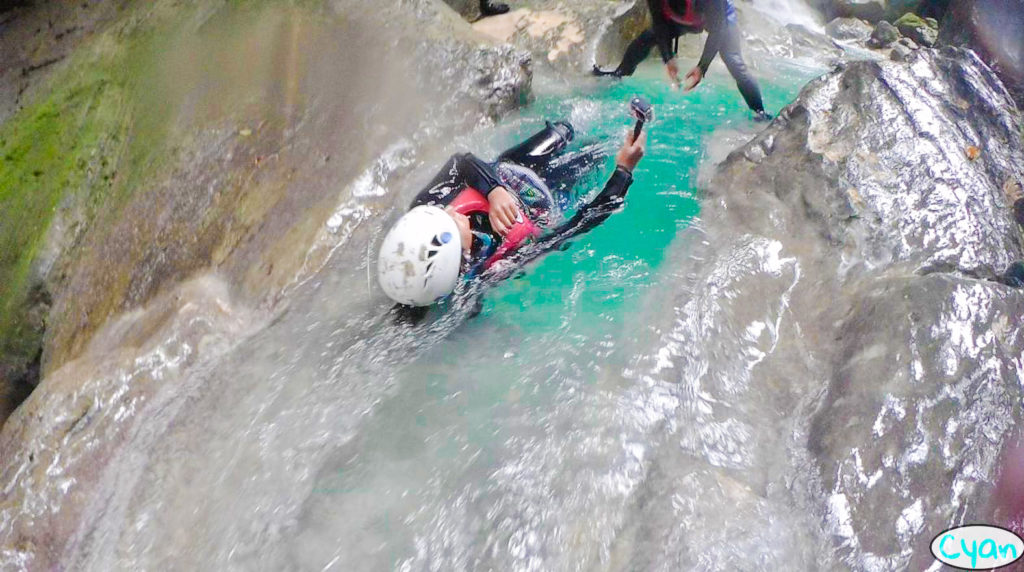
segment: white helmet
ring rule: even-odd
[[[459,230],[453,218],[437,206],[417,206],[401,217],[385,237],[379,253],[378,270],[379,281],[386,294],[396,302],[414,306],[427,306],[453,291],[457,283],[460,268],[462,251]]]

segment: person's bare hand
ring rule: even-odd
[[[696,87],[703,80],[703,72],[698,65],[690,70],[686,75],[686,84],[683,90],[686,92],[690,91]]]
[[[634,140],[632,128],[627,131],[625,142],[616,154],[616,165],[630,173],[631,173],[644,155],[646,138],[647,134],[646,131],[641,132],[640,136]]]
[[[677,62],[674,58],[666,62],[666,71],[673,86],[678,88],[680,83],[679,76],[679,70]]]
[[[492,190],[488,195],[488,199],[490,206],[489,218],[491,223],[492,228],[502,235],[506,234],[517,221],[517,219],[520,215],[518,206],[516,201],[508,190],[499,186]]]

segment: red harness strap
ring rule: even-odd
[[[485,263],[484,267],[488,268],[496,262],[542,234],[539,228],[521,212],[521,221],[517,221],[502,238],[502,241],[498,249]],[[483,194],[474,188],[468,186],[459,193],[450,205],[456,212],[468,216],[473,213],[481,213],[489,215],[489,202]]]
[[[671,21],[684,26],[701,29],[703,28],[703,20],[701,16],[695,12],[693,0],[683,0],[685,8],[681,15],[670,8],[669,0],[663,0],[663,13],[665,17]]]

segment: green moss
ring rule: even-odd
[[[905,27],[914,28],[926,28],[937,29],[937,22],[933,19],[923,19],[919,16],[911,12],[907,12],[895,21],[894,24],[897,28]]]
[[[35,288],[40,280],[33,269],[56,213],[66,204],[75,221],[101,242],[122,240],[113,234],[126,206],[166,176],[182,138],[174,129],[188,89],[200,80],[194,60],[195,44],[206,34],[231,34],[233,19],[244,23],[253,12],[277,5],[261,0],[233,0],[225,7],[215,2],[200,2],[185,8],[176,1],[133,2],[110,27],[79,47],[36,91],[38,97],[0,126],[0,364],[24,362],[36,356],[42,339],[41,316],[30,316]],[[130,276],[113,276],[108,292],[100,293],[88,304],[92,328],[120,306]],[[97,256],[81,244],[69,257],[88,261]],[[297,6],[320,6],[320,0],[294,0],[286,4]],[[71,328],[80,328],[78,315],[58,317],[75,321]]]
[[[157,38],[141,27],[130,33],[106,33],[78,52],[41,87],[39,97],[0,126],[0,362],[32,359],[38,350],[43,326],[30,318],[32,291],[40,279],[33,275],[33,267],[55,215],[62,204],[74,205],[87,224],[101,214],[116,210],[142,178],[144,168],[153,165],[152,157],[163,149],[159,143],[166,129],[166,113],[157,107],[147,114],[139,114],[142,89],[139,81],[152,60]]]
[[[116,158],[117,148],[123,135],[125,121],[123,88],[113,80],[109,67],[91,66],[86,69],[70,67],[63,82],[55,82],[56,88],[40,101],[24,109],[0,128],[0,352],[22,356],[33,354],[38,344],[39,333],[27,323],[26,307],[31,287],[31,267],[58,205],[67,192],[87,187],[90,193],[102,196],[110,190]]]

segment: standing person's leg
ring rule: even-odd
[[[749,108],[760,114],[764,113],[764,107],[759,87],[757,82],[750,73],[743,59],[741,50],[742,40],[738,26],[734,25],[728,25],[728,29],[725,35],[723,43],[720,49],[720,55],[728,70],[735,80],[738,88]]]
[[[657,43],[655,35],[652,29],[647,29],[638,36],[627,48],[622,61],[616,69],[609,71],[601,70],[598,66],[594,65],[593,72],[594,75],[602,76],[609,75],[619,77],[628,76],[633,74],[640,63],[646,58]]]

